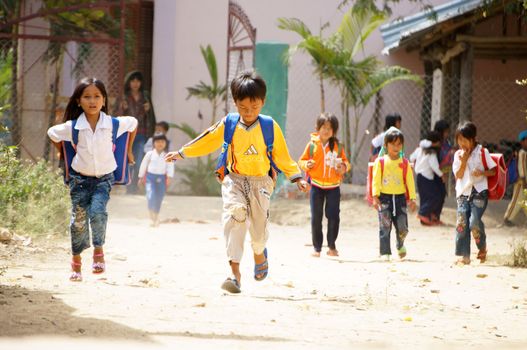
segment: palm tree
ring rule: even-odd
[[[341,98],[341,110],[343,121],[343,130],[347,156],[353,164],[357,164],[357,159],[364,141],[365,137],[359,142],[358,128],[364,111],[373,96],[388,84],[398,80],[409,80],[420,82],[420,78],[404,68],[397,66],[385,66],[375,56],[371,55],[361,59],[356,58],[363,49],[363,44],[370,34],[382,24],[386,18],[385,13],[366,8],[351,8],[344,16],[337,31],[325,39],[311,34],[304,23],[297,19],[279,19],[279,27],[298,33],[303,39],[297,46],[312,56],[318,78],[325,78],[338,88]],[[350,109],[353,109],[353,140],[351,134]]]

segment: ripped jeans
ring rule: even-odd
[[[92,235],[92,242],[94,247],[102,247],[105,242],[105,238],[108,214],[106,209],[114,179],[113,173],[105,175],[100,178],[82,175],[73,171],[70,174],[70,179],[69,183],[72,206],[72,212],[70,224],[70,230],[72,249],[72,255],[79,255],[85,249],[90,247],[89,231],[91,227]]]
[[[269,217],[270,198],[274,188],[274,183],[270,176],[246,176],[233,173],[229,173],[224,179],[222,185],[223,211],[222,219],[226,246],[226,250],[229,261],[239,263],[242,257],[244,248],[245,237],[248,229],[251,237],[251,246],[254,253],[258,255],[264,251],[269,235],[267,226]]]
[[[488,202],[488,191],[486,190],[478,193],[474,188],[470,196],[461,196],[457,198],[457,211],[456,234],[456,240],[455,255],[460,256],[469,257],[471,248],[471,235],[473,236],[479,250],[486,250],[486,240],[485,227],[482,221],[482,217],[486,209]]]
[[[398,250],[404,246],[404,241],[408,233],[408,222],[407,213],[406,194],[401,194],[395,195],[382,193],[379,197],[381,204],[381,209],[379,212],[379,228],[380,250],[380,255],[391,255],[390,234],[391,236],[392,223],[395,228],[396,234],[396,247]]]

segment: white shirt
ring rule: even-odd
[[[91,128],[87,119],[83,112],[76,121],[75,129],[79,130],[78,139],[78,143],[76,146],[76,154],[73,159],[71,167],[76,171],[87,176],[95,176],[100,177],[113,172],[117,167],[113,152],[112,127],[112,118],[101,111],[99,119],[96,125],[95,133]],[[55,142],[67,141],[72,142],[72,120],[56,125],[48,129],[48,136]],[[119,125],[117,137],[126,132],[131,132],[136,129],[138,122],[136,118],[132,117],[116,117],[119,121]]]
[[[374,148],[378,148],[384,145],[384,137],[386,133],[386,131],[384,131],[376,136],[372,139],[371,143]]]
[[[437,154],[434,152],[426,154],[423,149],[431,146],[431,142],[427,140],[422,140],[419,147],[410,155],[410,161],[415,162],[414,170],[418,174],[420,174],[429,180],[434,180],[434,173],[441,177],[443,174],[439,167],[439,163],[437,158]]]
[[[153,174],[160,175],[166,175],[172,179],[174,175],[174,162],[166,162],[164,158],[166,154],[164,151],[159,154],[155,149],[146,153],[141,163],[138,176],[141,178],[144,177],[146,172]]]
[[[473,186],[478,193],[488,189],[488,182],[486,176],[475,177],[471,175],[474,170],[478,169],[484,171],[485,169],[483,165],[481,151],[482,145],[477,145],[470,155],[467,161],[467,165],[462,179],[456,179],[456,198],[462,195],[466,196],[470,196]],[[454,159],[452,168],[454,176],[461,166],[460,156],[462,151],[460,148],[454,155]],[[487,166],[489,170],[495,168],[497,165],[492,159],[487,149],[484,150]]]

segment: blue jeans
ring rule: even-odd
[[[461,196],[457,198],[457,212],[456,235],[456,242],[455,255],[460,256],[469,257],[471,248],[471,233],[479,250],[486,250],[486,240],[485,227],[482,221],[482,217],[486,209],[488,202],[488,191],[486,190],[479,193],[473,189],[470,196]]]
[[[313,245],[316,252],[320,252],[322,247],[323,240],[322,225],[323,214],[325,213],[328,222],[327,235],[328,247],[331,249],[336,249],[335,243],[338,235],[340,220],[340,187],[332,189],[322,189],[312,185],[310,193],[311,218],[312,236]]]
[[[391,236],[392,222],[396,232],[396,246],[398,250],[404,246],[404,241],[408,233],[408,224],[407,213],[406,194],[401,194],[395,195],[382,193],[379,197],[381,204],[381,209],[379,212],[379,228],[380,250],[380,255],[391,255],[390,234]]]
[[[417,187],[419,194],[420,200],[419,215],[432,219],[437,218],[439,220],[443,205],[446,193],[444,185],[440,177],[435,175],[433,180],[429,180],[421,174],[417,174],[416,181]]]
[[[162,175],[147,173],[146,176],[146,195],[148,203],[148,209],[153,212],[159,213],[160,211],[161,204],[165,195],[166,189],[166,175]]]
[[[108,174],[99,178],[82,175],[74,171],[71,171],[69,185],[72,204],[72,211],[70,225],[70,231],[73,255],[79,255],[85,249],[90,248],[89,232],[91,226],[92,236],[92,242],[94,247],[102,247],[105,242],[105,238],[108,214],[106,209],[114,179],[113,173]]]
[[[135,160],[135,165],[130,165],[131,183],[127,187],[127,193],[135,194],[137,192],[138,184],[137,185],[140,165],[144,156],[144,146],[147,141],[146,135],[141,134],[137,134],[134,141],[132,148],[132,152],[134,156]]]

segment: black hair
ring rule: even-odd
[[[443,135],[446,130],[450,129],[450,125],[448,121],[443,119],[441,119],[436,122],[434,126],[434,131],[438,132],[440,134],[441,140],[443,137]]]
[[[386,149],[387,144],[395,142],[396,140],[400,140],[400,141],[404,146],[404,137],[403,133],[399,130],[394,128],[395,129],[390,130],[385,133],[384,140],[384,146]]]
[[[333,151],[335,144],[338,144],[338,139],[335,135],[337,134],[339,126],[338,118],[334,115],[332,113],[326,112],[322,112],[316,121],[316,127],[317,131],[327,122],[329,122],[333,131],[333,136],[329,138],[329,146],[331,151]]]
[[[441,135],[438,131],[432,130],[427,133],[426,140],[430,141],[433,145],[433,143],[441,142],[442,139]],[[424,153],[427,154],[434,153],[438,153],[439,151],[439,147],[432,145],[431,146],[423,149]]]
[[[402,121],[402,117],[399,114],[395,113],[394,114],[390,114],[386,115],[385,120],[385,124],[384,128],[385,132],[387,130],[391,127],[396,127],[396,123]]]
[[[84,111],[80,105],[79,101],[84,91],[88,86],[93,85],[98,88],[102,95],[103,95],[104,101],[101,111],[107,114],[108,106],[107,108],[108,99],[107,92],[104,83],[100,80],[94,77],[84,77],[79,83],[75,89],[67,104],[63,118],[63,122],[70,120],[74,120],[78,118]]]
[[[169,124],[165,121],[161,121],[156,123],[157,126],[161,126],[167,133],[170,127]]]
[[[144,90],[144,78],[142,73],[138,71],[133,71],[129,73],[128,73],[125,79],[124,88],[124,92],[125,96],[127,96],[131,93],[130,82],[133,80],[138,80],[141,82],[140,89],[140,90],[143,94]]]
[[[152,141],[154,144],[156,140],[157,141],[162,140],[166,142],[168,141],[165,135],[163,134],[156,134],[152,137]]]
[[[250,100],[260,99],[260,100],[264,101],[266,96],[266,84],[262,77],[253,71],[245,71],[240,74],[235,78],[232,81],[230,85],[231,93],[234,101],[240,101],[246,98],[250,98]]]
[[[473,140],[476,144],[477,143],[476,139],[477,133],[477,128],[475,124],[471,122],[463,122],[465,123],[459,125],[456,131],[455,139],[457,144],[459,136],[463,136],[465,138],[469,140]]]

